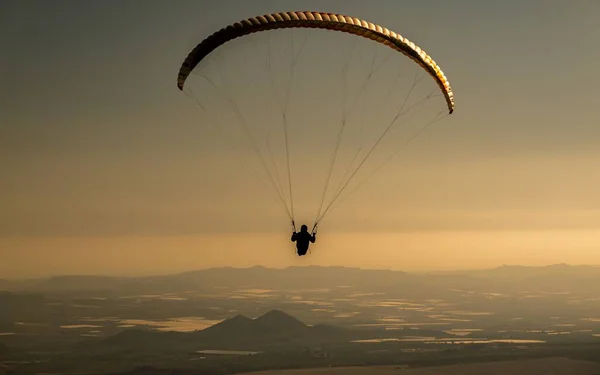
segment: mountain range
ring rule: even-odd
[[[329,288],[333,286],[350,286],[362,290],[374,290],[382,292],[402,288],[408,297],[426,294],[433,295],[440,291],[451,289],[465,289],[491,292],[498,288],[507,291],[521,291],[525,285],[529,291],[561,292],[575,289],[582,293],[596,293],[595,285],[600,284],[600,266],[573,266],[560,264],[541,267],[503,266],[492,269],[415,274],[389,270],[376,270],[342,267],[328,267],[312,266],[277,269],[261,267],[239,268],[226,267],[201,270],[169,275],[137,277],[80,276],[72,275],[26,280],[0,280],[0,291],[27,292],[53,294],[101,293],[108,296],[131,295],[149,293],[153,294],[178,292],[187,290],[208,291],[215,287],[239,287],[293,289]]]
[[[114,348],[126,348],[177,347],[188,346],[190,350],[214,349],[225,350],[265,350],[282,345],[295,346],[320,345],[369,337],[380,336],[377,332],[385,334],[384,330],[355,330],[327,325],[320,325],[309,326],[292,316],[280,310],[272,310],[254,319],[249,318],[243,315],[238,315],[202,330],[191,332],[166,332],[135,329],[129,329],[102,340],[101,344]]]

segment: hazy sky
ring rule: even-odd
[[[225,265],[244,266],[259,264],[278,267],[299,264],[343,265],[414,270],[485,267],[503,264],[600,263],[600,115],[598,111],[600,76],[594,73],[600,59],[600,1],[443,1],[260,1],[4,1],[0,6],[0,278],[65,273],[130,274],[168,272]],[[323,221],[313,253],[303,259],[294,258],[287,217],[260,183],[253,153],[221,138],[190,98],[176,88],[176,75],[184,58],[205,36],[228,24],[252,16],[286,10],[313,10],[348,14],[386,26],[422,46],[444,70],[456,93],[456,112],[422,134],[403,155],[393,161]],[[298,64],[316,76],[301,82],[291,102],[299,121],[336,131],[317,121],[325,115],[310,103],[314,96],[339,98],[340,80],[319,76],[330,57],[326,55]],[[331,148],[313,148],[315,131],[295,139],[308,147],[294,160],[297,194],[324,185],[320,173],[314,180],[307,171],[327,169]],[[249,80],[243,91],[249,106],[272,103],[274,97],[254,92],[268,84],[254,75],[249,42],[222,49],[236,57],[229,67]],[[374,111],[373,124],[401,99],[381,92],[366,107]],[[316,200],[297,198],[297,222],[311,221]],[[248,119],[261,117],[257,108],[248,112]],[[310,34],[308,42],[328,44]]]

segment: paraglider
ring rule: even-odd
[[[300,232],[296,232],[295,227],[291,239],[292,242],[296,242],[297,254],[300,256],[304,256],[308,251],[310,243],[315,243],[316,239],[316,233],[314,228],[312,233],[308,233],[308,227],[302,224]]]
[[[379,25],[353,17],[333,13],[302,11],[290,11],[263,15],[243,20],[224,27],[203,40],[188,54],[180,68],[177,79],[177,87],[183,91],[190,74],[220,47],[234,40],[251,34],[288,29],[309,29],[330,31],[348,34],[368,39],[402,54],[410,59],[432,78],[445,101],[447,115],[452,114],[455,107],[454,95],[448,80],[436,62],[421,48],[399,34]],[[281,122],[283,126],[285,153],[287,172],[288,192],[286,192],[281,182],[269,141],[267,141],[269,154],[258,149],[254,133],[248,129],[247,122],[243,118],[239,107],[232,96],[227,96],[227,102],[231,104],[243,130],[250,140],[259,161],[276,193],[275,198],[285,211],[294,228],[291,241],[296,242],[298,256],[305,255],[311,243],[316,242],[315,229],[320,222],[332,209],[342,194],[374,151],[391,131],[390,130],[400,117],[411,111],[413,107],[407,106],[407,100],[412,93],[412,87],[407,97],[397,103],[398,108],[397,113],[381,133],[375,137],[374,144],[365,150],[361,146],[329,201],[324,201],[331,179],[333,166],[336,162],[342,134],[349,119],[344,114],[334,149],[321,199],[321,203],[314,221],[312,234],[308,232],[307,226],[303,224],[301,232],[296,232],[294,224],[294,202],[292,190],[292,177],[288,142],[289,120],[287,114],[289,95],[285,95],[282,110]],[[202,76],[214,88],[219,87],[208,76]],[[420,134],[422,128],[405,142],[407,144]],[[440,119],[437,115],[431,122],[427,122],[423,128]],[[293,53],[292,70],[295,66],[297,56]],[[206,107],[191,93],[202,109]],[[272,55],[269,48],[267,59]],[[428,95],[424,100],[430,99],[433,95]],[[274,85],[272,76],[270,84]],[[270,60],[266,63],[270,68]],[[268,163],[270,155],[272,163]],[[413,87],[417,83],[416,78]],[[417,102],[414,106],[421,104]]]

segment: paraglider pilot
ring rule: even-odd
[[[291,241],[296,243],[297,254],[300,256],[304,256],[307,253],[310,243],[314,243],[316,240],[316,232],[314,227],[313,229],[313,233],[309,235],[308,229],[306,225],[301,225],[301,232],[296,232],[294,223],[293,225],[294,231],[291,237]]]

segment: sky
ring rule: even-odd
[[[0,278],[33,277],[60,274],[155,274],[219,266],[341,265],[416,271],[493,267],[505,264],[543,265],[555,263],[600,264],[600,179],[599,76],[594,73],[600,56],[600,3],[596,1],[399,1],[197,1],[5,1],[0,1],[0,249]],[[253,16],[290,10],[313,10],[346,14],[380,24],[407,37],[428,52],[443,69],[456,95],[456,111],[428,129],[320,223],[317,241],[308,257],[295,257],[289,220],[262,178],[259,162],[241,138],[227,138],[208,112],[229,126],[236,120],[209,95],[200,98],[209,110],[202,112],[191,98],[176,88],[176,75],[186,55],[204,38],[225,25]],[[359,93],[359,76],[372,70],[357,62],[349,72],[354,89],[345,87],[336,61],[360,61],[342,57],[353,46],[364,56],[372,56],[371,43],[299,31],[295,40],[306,44],[290,104],[292,134],[296,221],[311,224],[333,148],[327,137],[335,135],[341,120],[333,120],[343,94]],[[263,53],[272,40],[254,36],[225,45],[205,67],[218,80],[218,69],[226,69],[227,89],[238,89],[237,99],[249,124],[282,126],[269,109],[284,96],[266,92],[271,86],[265,72],[283,85],[284,75],[261,64],[280,61]],[[355,104],[370,129],[387,122],[403,99],[400,93],[389,94],[381,88],[393,80],[384,74],[367,90],[372,98]],[[288,49],[286,33],[274,34],[273,45]],[[409,69],[406,58],[393,56],[397,69]],[[362,133],[348,133],[349,143],[363,141]],[[285,162],[281,141],[276,142],[278,162]],[[382,46],[376,57],[392,54]],[[282,50],[274,56],[290,57]]]

